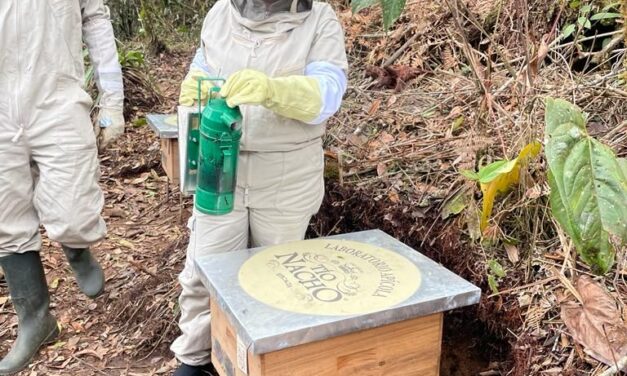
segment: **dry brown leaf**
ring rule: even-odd
[[[68,340],[67,344],[67,348],[73,350],[75,350],[76,349],[81,338],[80,336],[73,336]]]
[[[103,360],[103,358],[106,353],[106,350],[103,354],[102,348],[99,348],[95,350],[90,349],[86,349],[75,353],[73,356],[78,358],[82,355],[89,355],[94,357],[100,360]]]
[[[381,103],[381,101],[380,99],[376,99],[371,105],[368,111],[368,115],[370,116],[374,116],[378,111],[380,107]]]
[[[529,65],[530,73],[531,74],[530,79],[533,80],[537,77],[539,69],[543,61],[546,57],[549,51],[549,47],[547,41],[548,36],[544,36],[542,39],[536,55],[532,60]]]
[[[541,184],[536,184],[528,189],[525,193],[525,196],[530,199],[534,200],[539,198],[543,196],[544,194],[543,188]]]
[[[396,190],[392,189],[389,193],[388,196],[389,200],[394,203],[398,203],[400,202],[400,198],[398,193]]]
[[[485,20],[493,11],[495,7],[499,6],[499,2],[494,0],[473,0],[468,3],[468,7],[469,7],[471,11],[479,16],[481,20]]]
[[[593,281],[590,277],[582,276],[577,282],[577,289],[582,299],[583,305],[571,302],[563,304],[561,310],[561,316],[574,339],[585,347],[587,352],[596,359],[608,365],[613,365],[620,359],[627,356],[627,326],[623,321],[615,301],[605,290],[601,285]]]
[[[560,336],[560,343],[562,347],[563,348],[567,348],[570,346],[570,342],[567,336],[563,333]]]
[[[143,173],[140,177],[132,180],[131,184],[136,184],[134,185],[140,184],[144,182],[150,177],[150,173]]]
[[[423,73],[422,70],[413,67],[405,66],[400,66],[393,65],[388,68],[389,71],[393,72],[393,76],[397,79],[395,90],[399,92],[403,89],[406,84],[417,77],[419,74]]]
[[[562,375],[564,370],[560,367],[555,367],[545,370],[542,371],[542,374],[547,375],[554,375],[552,374],[558,375]]]
[[[357,146],[361,146],[365,144],[367,142],[367,138],[363,136],[351,133],[351,134],[348,135],[347,140],[347,141],[353,145]]]
[[[458,62],[450,46],[446,46],[441,55],[442,65],[442,69],[445,70],[449,70],[457,66]]]
[[[389,144],[393,142],[395,139],[395,137],[387,132],[385,131],[384,131],[380,133],[379,139],[380,141],[385,144]]]
[[[387,166],[384,164],[386,163],[378,163],[377,166],[377,175],[380,177],[385,175],[387,171]]]
[[[124,239],[118,239],[117,242],[120,246],[134,250],[135,249],[135,245],[132,243]]]
[[[116,217],[121,218],[125,216],[125,213],[123,209],[114,207],[107,211],[106,213],[112,218]]]
[[[396,93],[402,91],[406,84],[420,75],[423,71],[423,70],[404,65],[391,65],[384,68],[373,66],[366,66],[365,70],[366,76],[376,80],[371,87],[375,89],[395,89]]]
[[[503,243],[506,250],[508,257],[508,258],[512,264],[514,264],[518,263],[519,259],[519,252],[516,246],[512,244],[507,243]]]
[[[390,107],[396,103],[398,99],[399,98],[395,95],[391,95],[387,102],[387,106]]]

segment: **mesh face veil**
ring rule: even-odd
[[[313,0],[231,0],[236,9],[240,12],[241,16],[254,21],[262,21],[276,14],[283,13],[298,13],[311,11]]]

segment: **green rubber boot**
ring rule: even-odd
[[[89,248],[82,248],[78,249],[62,246],[63,250],[76,277],[79,288],[84,294],[93,299],[99,296],[103,293],[105,280],[104,273],[100,265],[92,255]]]
[[[18,318],[18,334],[17,338],[8,354],[0,362],[0,375],[10,375],[26,368],[41,346],[54,340],[59,334],[58,324],[49,311],[49,294],[42,263],[38,252],[27,252],[23,254],[14,254],[0,258],[0,264],[3,268],[11,299]]]

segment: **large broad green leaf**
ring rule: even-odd
[[[379,3],[379,0],[353,0],[351,3],[352,11],[354,15],[364,9],[368,8]]]
[[[385,30],[388,30],[393,23],[399,18],[403,11],[407,0],[380,0],[382,5],[383,13],[383,22]]]
[[[553,213],[560,224],[572,239],[583,260],[599,273],[606,273],[614,262],[615,251],[610,241],[610,235],[617,237],[623,242],[627,241],[627,180],[620,165],[612,150],[588,135],[585,128],[585,119],[581,111],[575,106],[566,101],[549,99],[546,104],[546,154],[549,170],[549,183],[551,187],[551,204]]]
[[[582,112],[578,110],[575,106],[566,101],[559,99],[548,98],[546,101],[545,121],[546,127],[545,131],[547,136],[553,133],[558,126],[567,123],[573,123],[582,130],[585,130],[585,124],[586,120]]]
[[[627,159],[625,158],[621,158],[617,160],[619,161],[618,162],[621,167],[623,175],[624,178],[627,179]]]

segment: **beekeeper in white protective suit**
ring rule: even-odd
[[[309,0],[219,0],[208,13],[202,29],[201,44],[181,88],[180,104],[192,106],[197,96],[197,78],[217,75],[228,78],[220,93],[231,107],[240,105],[243,117],[243,131],[238,169],[238,182],[234,212],[223,216],[210,216],[195,211],[189,225],[191,232],[185,267],[179,278],[182,287],[180,328],[183,334],[172,344],[172,350],[183,364],[176,372],[177,376],[200,375],[208,369],[211,350],[209,296],[194,267],[194,260],[201,255],[243,249],[249,246],[265,246],[303,239],[311,217],[320,207],[324,195],[323,172],[324,157],[321,138],[325,130],[324,122],[339,109],[347,84],[347,62],[342,28],[330,5]],[[203,81],[203,99],[207,99],[209,82]]]
[[[0,362],[0,375],[11,374],[26,367],[41,345],[55,339],[58,333],[57,323],[49,311],[49,294],[39,253],[41,245],[39,226],[43,223],[50,239],[61,243],[83,293],[94,298],[103,291],[104,281],[103,271],[87,248],[105,236],[106,228],[100,214],[103,204],[103,195],[98,185],[99,169],[97,157],[97,139],[103,147],[123,132],[123,86],[112,27],[102,0],[0,0],[0,261],[18,319],[18,336],[10,351]],[[87,45],[101,95],[98,128],[102,127],[96,138],[90,117],[91,98],[83,89],[84,74],[82,49],[84,40]],[[38,171],[35,178],[32,170]]]

